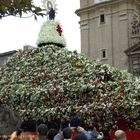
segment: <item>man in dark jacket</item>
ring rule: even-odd
[[[47,125],[43,124],[40,124],[37,129],[38,133],[39,140],[47,140],[47,137],[46,139],[47,135],[48,129]]]

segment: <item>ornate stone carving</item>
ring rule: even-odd
[[[132,24],[131,22],[132,32],[132,38],[131,36],[132,42],[132,46],[136,44],[140,41],[140,17],[138,17],[134,16],[133,19]]]
[[[140,18],[134,17],[132,23],[132,35],[140,34]]]

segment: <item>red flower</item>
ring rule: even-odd
[[[56,30],[59,34],[61,37],[62,33],[62,29],[58,23],[57,28],[57,30]]]

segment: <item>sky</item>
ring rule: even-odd
[[[36,46],[36,42],[40,28],[43,23],[43,22],[47,20],[47,17],[38,17],[38,19],[39,20],[35,21],[34,17],[26,18],[22,18],[10,16],[9,17],[5,17],[1,20],[0,21],[0,53],[6,52],[8,51],[22,49],[24,45],[29,45],[37,47]],[[78,50],[76,51],[80,52],[80,28],[79,21],[80,19],[75,13],[76,10],[79,9],[80,5],[80,0],[56,0],[57,8],[58,9],[57,11],[56,20],[59,20],[61,24],[63,29],[63,33],[66,39],[67,45],[67,49],[72,51],[74,50]],[[37,1],[39,2],[39,0],[34,0]],[[26,15],[24,16],[28,16],[30,15]],[[38,4],[42,5],[41,3]]]

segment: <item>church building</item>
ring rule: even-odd
[[[99,59],[104,63],[109,64],[114,67],[121,69],[127,70],[137,76],[140,76],[140,0],[80,0],[80,9],[76,10],[76,14],[80,17],[81,39],[81,52],[94,59]]]

